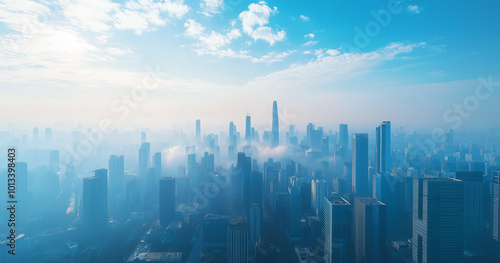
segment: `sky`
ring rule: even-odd
[[[281,125],[295,124],[303,129],[309,121],[331,129],[344,122],[359,128],[371,127],[390,119],[395,127],[431,128],[500,127],[497,115],[500,107],[500,68],[498,61],[500,54],[500,1],[350,1],[344,0],[318,1],[166,0],[162,1],[140,0],[123,1],[95,0],[26,1],[0,0],[0,129],[17,127],[50,126],[61,129],[79,126],[94,128],[103,120],[110,120],[115,128],[194,129],[194,121],[201,118],[203,129],[226,129],[228,121],[234,121],[242,131],[246,115],[250,114],[256,128],[270,129],[272,100],[278,101]]]

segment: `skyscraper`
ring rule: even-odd
[[[413,261],[418,263],[423,262],[463,262],[464,226],[464,186],[463,182],[455,179],[445,178],[414,178],[413,185],[413,227],[412,250]]]
[[[327,186],[325,181],[323,180],[313,180],[315,179],[311,180],[311,205],[314,212],[316,216],[322,217],[323,215],[323,202],[324,204],[323,198],[327,196]]]
[[[386,173],[390,173],[392,168],[391,151],[391,121],[384,121],[380,126],[376,128],[376,135],[375,158],[375,172],[381,174]]]
[[[227,249],[228,243],[227,245],[227,241],[228,235],[227,234],[229,221],[227,216],[223,215],[216,215],[208,214],[204,217],[203,224],[203,248],[209,250],[220,250]]]
[[[160,197],[159,204],[160,212],[159,210],[160,220],[160,224],[163,226],[167,226],[175,220],[175,178],[171,177],[164,177],[160,179]]]
[[[153,162],[155,173],[155,181],[159,180],[161,178],[162,174],[162,156],[161,152],[158,152],[154,154],[154,158]]]
[[[338,196],[330,198],[324,197],[324,220],[325,242],[324,246],[325,252],[325,259],[326,263],[339,263],[350,262],[350,255],[348,255],[348,248],[351,243],[351,225],[352,207],[350,203],[343,198]]]
[[[254,244],[259,241],[260,237],[261,225],[261,207],[258,203],[253,203],[250,208],[250,240],[251,244]]]
[[[355,241],[355,257],[357,263],[373,263],[386,262],[384,256],[386,234],[386,206],[375,198],[363,197],[357,197],[355,200],[355,210],[354,221],[355,227],[354,231]]]
[[[362,134],[358,133],[353,135],[353,143],[352,166],[352,187],[353,191],[357,196],[362,197],[367,197],[371,196],[370,191],[368,176],[368,134]]]
[[[48,126],[45,130],[45,145],[48,147],[50,147],[52,143],[52,129],[49,127]]]
[[[299,187],[291,187],[288,191],[288,196],[287,231],[290,238],[294,239],[302,237],[302,229],[301,225],[302,213],[302,198]]]
[[[251,117],[252,116],[248,115],[246,117],[246,124],[245,137],[245,141],[246,139],[247,143],[250,143],[251,141]]]
[[[201,128],[200,119],[197,119],[196,122],[196,139],[199,144],[201,141]]]
[[[92,229],[100,228],[106,226],[107,220],[107,212],[108,206],[107,193],[107,169],[100,169],[95,171],[95,176],[86,178],[83,179],[83,188],[82,211],[82,216],[84,224],[88,227]]]
[[[246,156],[243,152],[239,152],[237,160],[237,171],[238,173],[236,179],[237,184],[237,188],[238,188],[236,193],[239,195],[239,199],[241,203],[245,209],[250,207],[251,201],[251,182],[252,184],[251,175],[251,158]]]
[[[493,205],[492,203],[493,209],[492,208],[493,217],[492,227],[493,235],[493,239],[498,242],[500,242],[500,171],[493,171],[492,183],[493,189],[492,199]]]
[[[273,108],[272,127],[272,138],[271,147],[273,148],[278,146],[279,144],[279,126],[278,113],[277,102],[275,101],[273,101]]]
[[[147,177],[149,165],[150,165],[150,143],[148,142],[143,142],[139,150],[139,177],[143,179]]]
[[[247,219],[244,217],[231,217],[229,225],[227,232],[227,262],[238,263],[248,263],[248,230]]]
[[[122,155],[111,155],[108,162],[109,176],[109,185],[110,193],[113,195],[118,194],[122,194],[125,189],[125,185],[124,164],[124,156]]]
[[[339,127],[339,143],[338,141],[339,147],[342,147],[347,150],[348,148],[348,125],[346,124],[340,124]]]
[[[461,171],[456,173],[455,178],[464,182],[464,237],[469,238],[480,237],[482,233],[483,217],[483,173],[478,171]]]

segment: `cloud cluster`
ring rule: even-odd
[[[224,0],[201,0],[200,4],[200,8],[203,10],[200,12],[206,16],[212,16],[220,12],[219,10],[223,8],[224,2]]]
[[[248,10],[244,11],[240,13],[239,18],[242,24],[243,32],[247,34],[251,37],[256,41],[260,39],[265,41],[272,45],[279,41],[285,40],[286,32],[283,30],[274,32],[276,31],[265,25],[269,24],[269,17],[277,12],[277,6],[272,9],[268,6],[266,2],[262,1],[258,3],[253,3],[248,6]]]

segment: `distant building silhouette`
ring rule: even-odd
[[[111,155],[108,162],[109,176],[109,190],[112,195],[121,194],[124,192],[126,185],[124,171],[124,155]]]
[[[150,143],[148,142],[143,142],[139,150],[139,177],[143,179],[145,179],[147,176],[150,163]]]
[[[353,191],[357,196],[362,197],[371,197],[371,186],[369,186],[368,169],[368,134],[362,134],[358,133],[353,135],[353,142],[352,165],[352,187]]]
[[[159,202],[160,206],[159,205],[160,224],[163,226],[167,226],[175,220],[175,209],[176,205],[175,198],[175,178],[171,177],[164,177],[160,179],[160,187],[159,194],[160,198]]]
[[[273,108],[272,127],[272,136],[271,147],[274,148],[278,146],[279,144],[279,126],[278,113],[277,102],[275,101],[273,101]]]
[[[95,171],[95,176],[86,178],[83,179],[83,188],[82,211],[82,216],[84,224],[88,227],[93,228],[101,228],[106,226],[108,219],[108,205],[107,182],[107,169],[99,169]]]
[[[201,124],[199,119],[197,119],[196,122],[196,139],[199,144],[201,141]]]
[[[247,115],[246,118],[246,123],[245,136],[245,140],[248,142],[246,143],[250,143],[252,139],[251,130],[251,116]]]
[[[376,135],[375,158],[375,173],[383,174],[386,173],[391,174],[391,168],[392,163],[391,156],[391,121],[384,121],[380,126],[376,128]]]

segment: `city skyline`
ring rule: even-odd
[[[379,1],[362,5],[346,2],[325,3],[318,1],[298,9],[300,1],[242,2],[207,1],[190,2],[168,0],[158,3],[147,1],[119,3],[109,1],[53,2],[3,2],[0,17],[0,42],[4,48],[0,52],[0,59],[4,61],[0,84],[2,88],[1,110],[27,108],[31,110],[16,110],[9,116],[0,117],[2,128],[9,125],[26,127],[44,123],[57,128],[68,128],[79,123],[85,127],[97,127],[100,119],[111,118],[120,129],[133,126],[159,128],[183,125],[189,119],[203,119],[206,125],[222,125],[222,119],[236,119],[247,112],[251,113],[257,126],[267,125],[266,112],[257,105],[278,99],[283,111],[300,123],[310,121],[320,124],[348,122],[355,126],[387,119],[411,128],[461,125],[465,127],[499,127],[491,113],[500,110],[495,102],[498,98],[499,73],[493,58],[498,51],[494,48],[500,41],[492,32],[498,31],[499,19],[491,13],[500,4],[455,2],[424,3],[405,1],[394,7],[390,1]],[[463,32],[452,29],[461,25],[471,37],[463,38]],[[470,14],[467,22],[455,14]],[[327,118],[320,114],[324,109],[333,114]],[[179,114],[163,116],[157,112],[175,112]],[[435,23],[444,16],[450,23]],[[356,9],[356,16],[345,15]],[[99,15],[89,15],[98,8]],[[156,122],[161,115],[163,123]],[[129,101],[134,94],[137,100]],[[63,106],[65,111],[55,110]]]
[[[109,263],[492,263],[500,262],[500,101],[500,1],[457,1],[377,0],[373,1],[275,0],[0,0],[0,152],[0,262]]]

